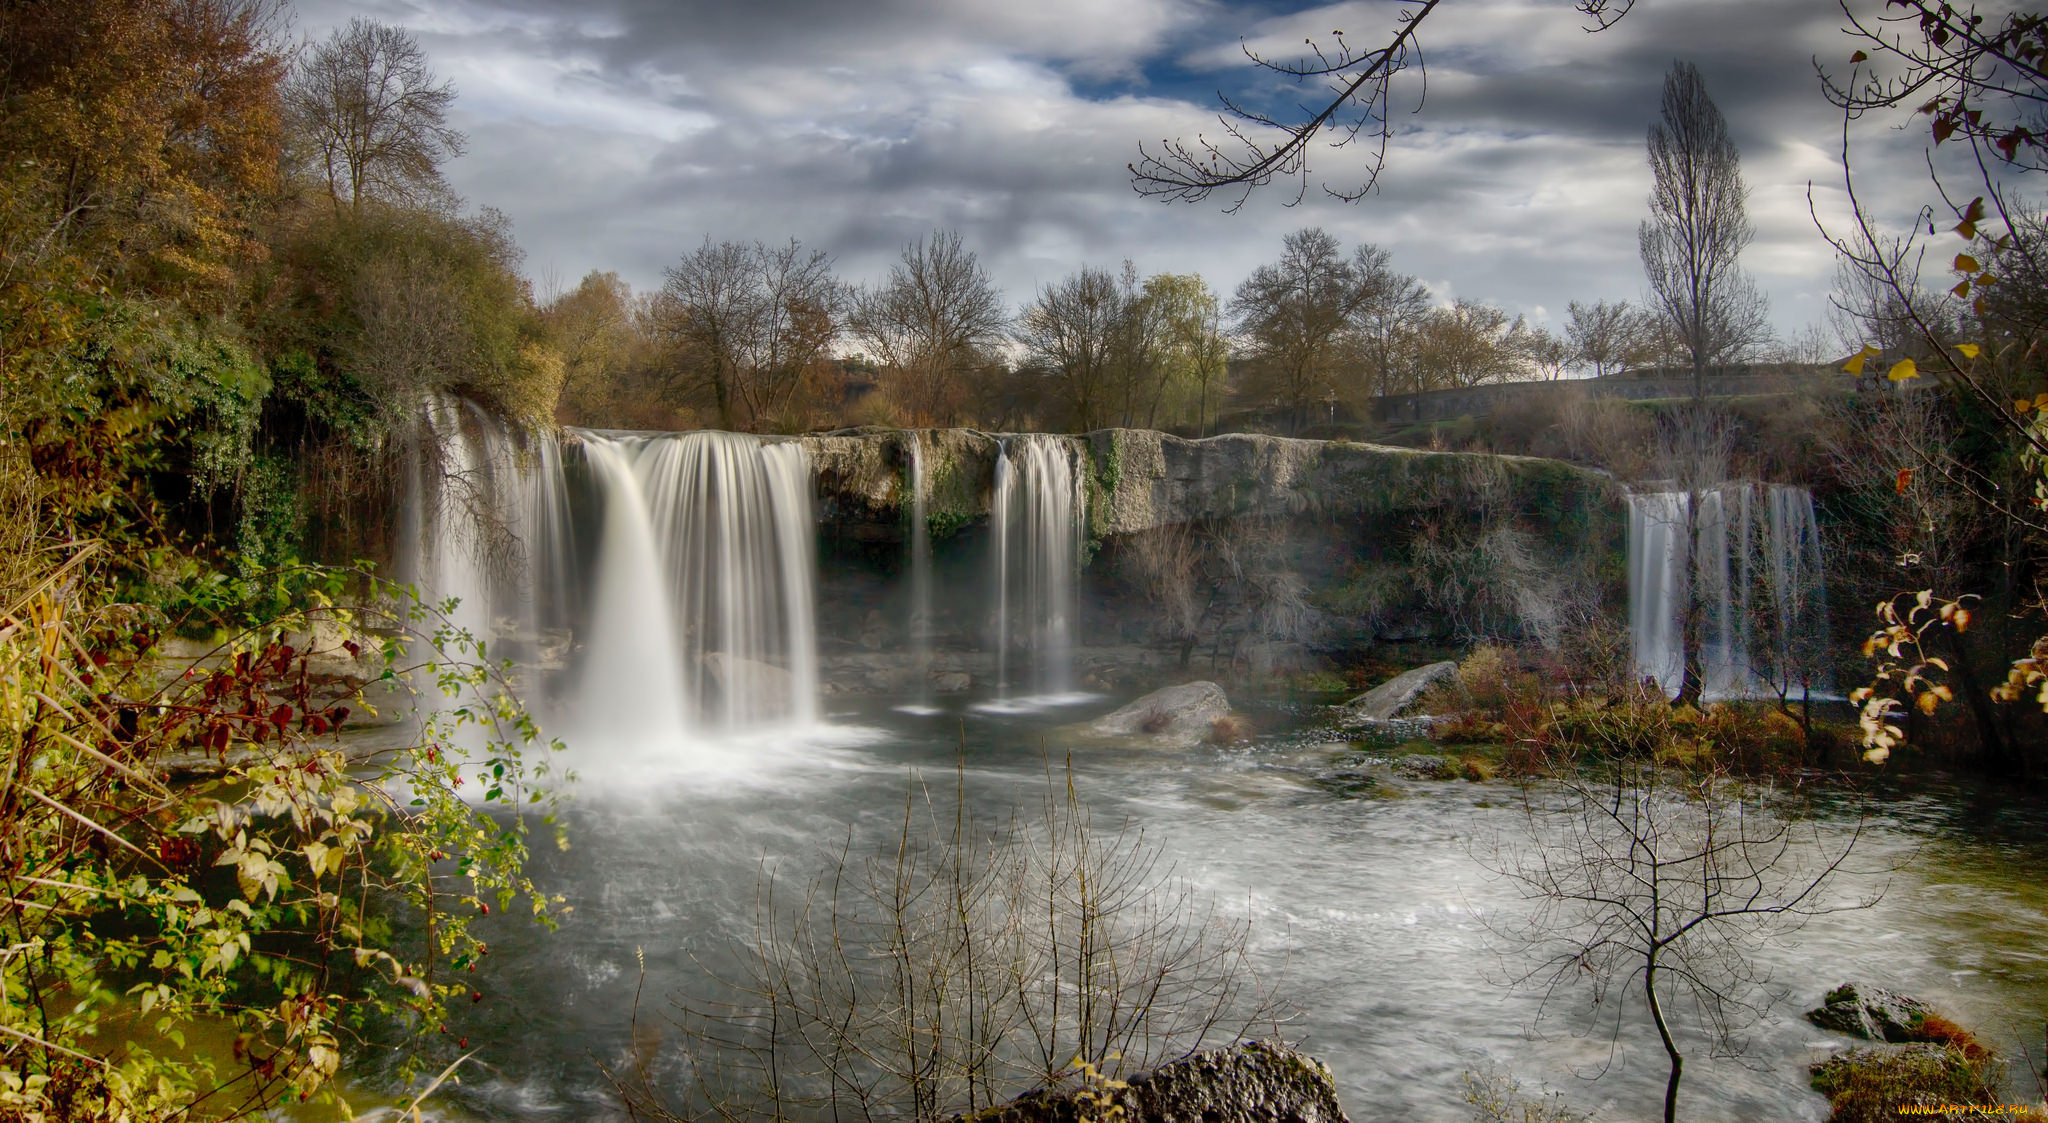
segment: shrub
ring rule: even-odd
[[[711,999],[677,996],[691,1077],[680,1104],[659,1083],[652,1049],[623,1071],[607,1070],[634,1119],[769,1120],[797,1118],[886,1118],[928,1123],[994,1108],[1028,1087],[1095,1086],[1272,1025],[1274,1010],[1249,968],[1247,926],[1222,918],[1136,831],[1096,832],[1069,778],[1048,792],[1044,809],[995,829],[920,789],[909,794],[903,820],[863,853],[850,843],[827,858],[823,873],[792,894],[764,876],[754,932],[739,951],[738,977],[710,977]]]
[[[0,1073],[0,1118],[169,1119],[204,1101],[207,1119],[257,1115],[281,1101],[331,1092],[344,1045],[374,1022],[417,1032],[404,1070],[415,1071],[455,995],[472,993],[453,974],[483,952],[471,922],[523,896],[544,916],[547,904],[524,877],[525,819],[490,815],[457,792],[466,778],[481,786],[486,806],[512,803],[535,770],[519,750],[536,733],[467,640],[422,614],[387,624],[424,641],[436,687],[466,696],[462,711],[427,719],[420,748],[374,768],[346,758],[336,735],[351,706],[316,691],[304,652],[287,635],[329,635],[355,659],[366,641],[400,659],[403,641],[371,641],[357,620],[319,601],[237,633],[199,663],[168,662],[156,650],[163,619],[142,605],[89,603],[78,591],[94,583],[94,549],[70,547],[66,556],[30,549],[45,569],[7,567],[0,591],[0,749],[17,764],[13,798],[0,813],[0,847],[11,886],[0,915],[20,953],[0,957],[10,1041]],[[237,1039],[233,1056],[193,1056],[182,1035],[194,1025],[227,1026]],[[36,545],[33,513],[0,522],[1,545]],[[463,723],[490,727],[467,758],[446,748]],[[401,936],[393,914],[425,918],[423,938]],[[213,771],[211,778],[172,781],[171,763]]]

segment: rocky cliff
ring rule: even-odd
[[[1088,646],[1146,649],[1108,662],[1263,671],[1298,669],[1330,654],[1388,643],[1451,643],[1477,635],[1516,635],[1548,643],[1573,622],[1622,603],[1627,504],[1609,477],[1556,461],[1250,435],[1188,440],[1152,431],[1115,429],[1065,438],[1083,478],[1087,518],[1083,635]],[[900,586],[906,539],[911,440],[920,440],[927,477],[927,518],[940,590],[953,590],[935,622],[940,652],[986,650],[987,609],[964,591],[986,584],[990,500],[1002,436],[970,430],[863,429],[802,437],[818,478],[827,638],[873,652],[895,648],[906,613]]]

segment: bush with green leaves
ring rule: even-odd
[[[93,603],[78,592],[95,583],[99,551],[88,546],[7,589],[0,605],[0,733],[9,767],[0,779],[0,922],[8,933],[0,954],[0,1113],[10,1118],[122,1120],[249,1117],[286,1100],[330,1095],[345,1053],[370,1038],[402,1050],[406,1075],[444,1058],[448,1002],[472,995],[467,971],[486,950],[476,922],[519,901],[544,924],[553,906],[521,872],[532,825],[551,821],[537,731],[473,639],[419,604],[380,618],[345,610],[308,588],[296,608],[235,634],[195,661],[161,653],[162,615],[135,605]],[[416,748],[381,759],[352,758],[339,730],[365,697],[323,694],[312,666],[318,661],[381,666],[374,677],[396,686],[421,673],[428,698]],[[195,1047],[194,1031],[233,1038],[227,1053]]]

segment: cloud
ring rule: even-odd
[[[1758,237],[1744,261],[1778,300],[1777,319],[1786,331],[1820,315],[1832,260],[1807,211],[1808,181],[1822,215],[1840,216],[1838,119],[1820,97],[1810,59],[1843,52],[1829,16],[1767,0],[1672,0],[1644,6],[1613,30],[1589,37],[1561,0],[1498,0],[1444,5],[1424,29],[1428,98],[1410,115],[1423,73],[1410,73],[1380,191],[1353,206],[1322,198],[1317,183],[1354,184],[1364,173],[1364,150],[1317,150],[1308,195],[1292,208],[1293,187],[1275,183],[1234,216],[1213,205],[1166,206],[1134,196],[1125,169],[1141,142],[1215,132],[1214,87],[1259,97],[1260,75],[1244,66],[1239,41],[1282,54],[1340,27],[1360,46],[1383,34],[1397,5],[1357,2],[1274,15],[1213,1],[774,0],[743,6],[715,0],[370,0],[309,0],[300,25],[314,36],[358,13],[411,28],[460,93],[457,123],[471,134],[470,153],[448,169],[459,191],[511,214],[532,270],[571,284],[586,269],[614,269],[641,288],[702,238],[781,241],[792,236],[834,253],[845,277],[878,278],[907,241],[936,227],[957,227],[1016,303],[1085,263],[1201,273],[1226,294],[1293,229],[1311,224],[1392,249],[1396,265],[1460,295],[1538,317],[1571,301],[1635,296],[1641,285],[1635,238],[1649,184],[1641,148],[1666,67],[1677,52],[1698,63],[1742,147]],[[1889,185],[1882,207],[1902,212],[1914,192]]]

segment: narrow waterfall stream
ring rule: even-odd
[[[909,708],[911,712],[931,712],[931,674],[933,667],[933,588],[931,538],[928,514],[928,485],[924,464],[922,431],[911,430],[906,433],[910,473],[907,536],[909,546],[911,587],[906,631],[909,644],[914,684]]]
[[[1081,540],[1086,517],[1085,479],[1075,464],[1077,454],[1070,442],[1054,436],[1031,434],[1008,437],[997,458],[991,504],[993,578],[996,594],[997,685],[1003,699],[1013,705],[1055,705],[1086,698],[1076,693],[1073,666],[1079,618],[1078,580]],[[1022,694],[1012,663],[1013,649],[1020,647],[1029,658]]]

